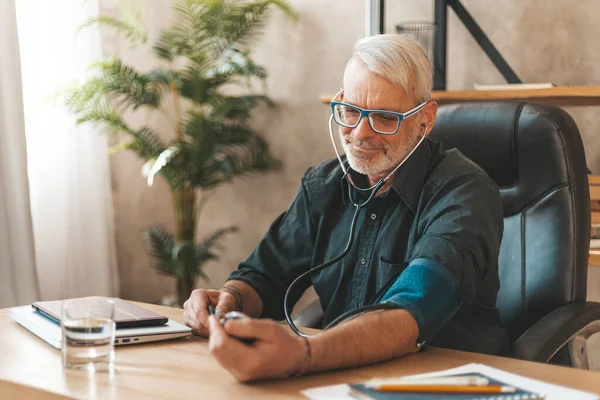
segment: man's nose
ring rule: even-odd
[[[357,126],[353,130],[352,135],[355,140],[363,140],[372,138],[378,135],[371,127],[367,117],[363,117]]]

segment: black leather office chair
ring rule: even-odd
[[[590,238],[590,203],[585,154],[577,126],[566,112],[554,106],[517,102],[474,102],[441,106],[431,137],[444,143],[445,148],[455,147],[485,170],[499,186],[504,209],[504,230],[499,259],[500,288],[497,304],[512,343],[512,357],[547,363],[554,357],[553,362],[589,369],[586,342],[591,333],[600,332],[600,304],[586,302],[587,268]]]
[[[445,148],[456,148],[483,168],[497,183],[500,188],[504,211],[504,232],[499,259],[499,269],[501,285],[497,304],[512,344],[511,357],[546,363],[551,362],[589,369],[586,343],[590,335],[600,331],[600,303],[586,302],[587,266],[590,236],[590,204],[585,155],[577,126],[568,114],[558,107],[518,102],[474,102],[441,106],[430,138],[442,141]],[[320,307],[317,301],[295,319],[301,325],[315,323]]]

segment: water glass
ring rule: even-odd
[[[114,320],[115,306],[111,299],[103,298],[83,298],[81,299],[67,300],[62,302],[61,326],[62,330],[62,351],[63,367],[74,369],[84,369],[90,371],[97,371],[113,368],[114,359],[115,322]]]

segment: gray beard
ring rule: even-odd
[[[409,144],[403,146],[399,149],[393,149],[386,145],[386,147],[376,146],[369,146],[367,142],[362,141],[356,142],[354,146],[347,143],[344,137],[340,135],[342,146],[347,156],[350,167],[357,172],[364,175],[376,175],[389,173],[401,163],[411,151],[418,142],[418,140],[411,140]],[[362,157],[353,150],[356,144],[363,148],[381,148],[386,151],[372,157]]]

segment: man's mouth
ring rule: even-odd
[[[367,148],[355,146],[352,146],[352,149],[356,151],[367,152],[374,152],[379,150],[383,150],[380,148]]]
[[[347,141],[346,142],[347,146],[352,150],[362,152],[367,152],[384,151],[385,153],[385,149],[381,146],[371,145],[364,146],[366,145],[358,145],[358,144]]]

